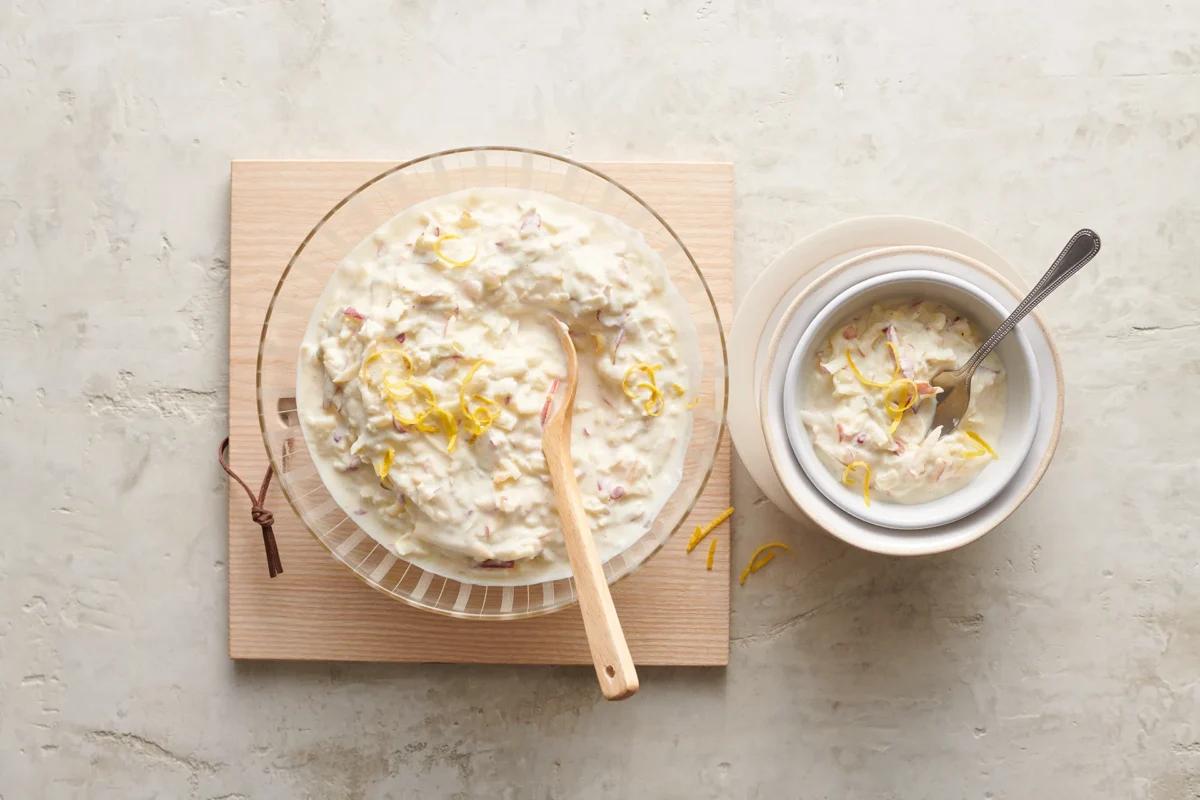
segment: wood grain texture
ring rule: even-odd
[[[567,362],[567,376],[562,386],[562,396],[543,426],[542,445],[556,506],[576,588],[579,608],[598,680],[605,697],[610,700],[624,699],[637,692],[639,683],[634,663],[606,580],[601,561],[590,527],[576,478],[571,448],[572,421],[578,383],[578,361],[576,351],[567,326],[556,320],[555,330]]]
[[[229,651],[232,658],[478,663],[591,664],[591,659],[577,607],[534,619],[503,622],[460,621],[414,609],[371,589],[331,557],[294,516],[277,486],[268,495],[285,572],[275,580],[267,577],[261,534],[241,493],[229,493]],[[231,169],[230,390],[230,464],[251,483],[258,483],[267,463],[256,412],[255,377],[257,350],[265,310],[283,267],[308,231],[332,205],[391,162],[235,161]],[[654,557],[612,589],[635,662],[644,665],[725,665],[728,661],[730,548],[724,541],[712,572],[705,571],[704,554],[685,555],[686,530],[709,519],[729,504],[730,455],[727,439],[721,446],[711,478],[691,517]],[[598,164],[598,168],[638,193],[672,225],[699,263],[715,297],[726,330],[732,313],[732,166],[728,164]]]

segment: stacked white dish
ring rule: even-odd
[[[815,460],[797,458],[803,451],[802,435],[793,423],[790,439],[785,404],[789,367],[798,348],[806,348],[814,333],[842,308],[849,311],[861,292],[882,291],[908,273],[906,280],[921,279],[973,306],[965,310],[986,328],[1017,305],[1026,293],[1015,270],[988,246],[950,226],[908,217],[868,217],[840,223],[802,240],[767,269],[741,300],[730,338],[730,352],[748,355],[730,362],[730,428],[739,456],[765,495],[792,517],[811,520],[838,538],[867,550],[896,555],[917,555],[953,549],[983,536],[1011,514],[1035,487],[1053,456],[1062,419],[1062,370],[1051,338],[1039,319],[1032,316],[1020,325],[1002,356],[1013,380],[1000,460],[990,465],[966,488],[934,502],[867,513],[846,501],[853,493],[829,479]]]

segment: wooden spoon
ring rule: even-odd
[[[571,455],[571,422],[578,380],[577,355],[567,327],[553,316],[552,323],[567,360],[567,376],[563,389],[563,399],[545,420],[542,444],[565,540],[590,651],[602,692],[608,700],[625,699],[638,691],[639,681],[608,586],[583,506]]]

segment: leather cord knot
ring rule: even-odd
[[[231,468],[228,461],[229,438],[225,437],[218,450],[218,462],[226,473],[244,489],[251,503],[251,519],[261,527],[266,555],[269,575],[272,579],[282,573],[283,569],[273,531],[274,515],[263,506],[273,474],[273,468],[269,465],[257,496],[250,488]]]

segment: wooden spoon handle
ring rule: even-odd
[[[599,683],[605,697],[610,700],[624,699],[636,693],[639,687],[638,676],[616,611],[582,504],[579,488],[569,459],[564,463],[556,447],[546,452],[548,470],[556,491],[557,508],[575,581],[577,594],[588,642]]]

